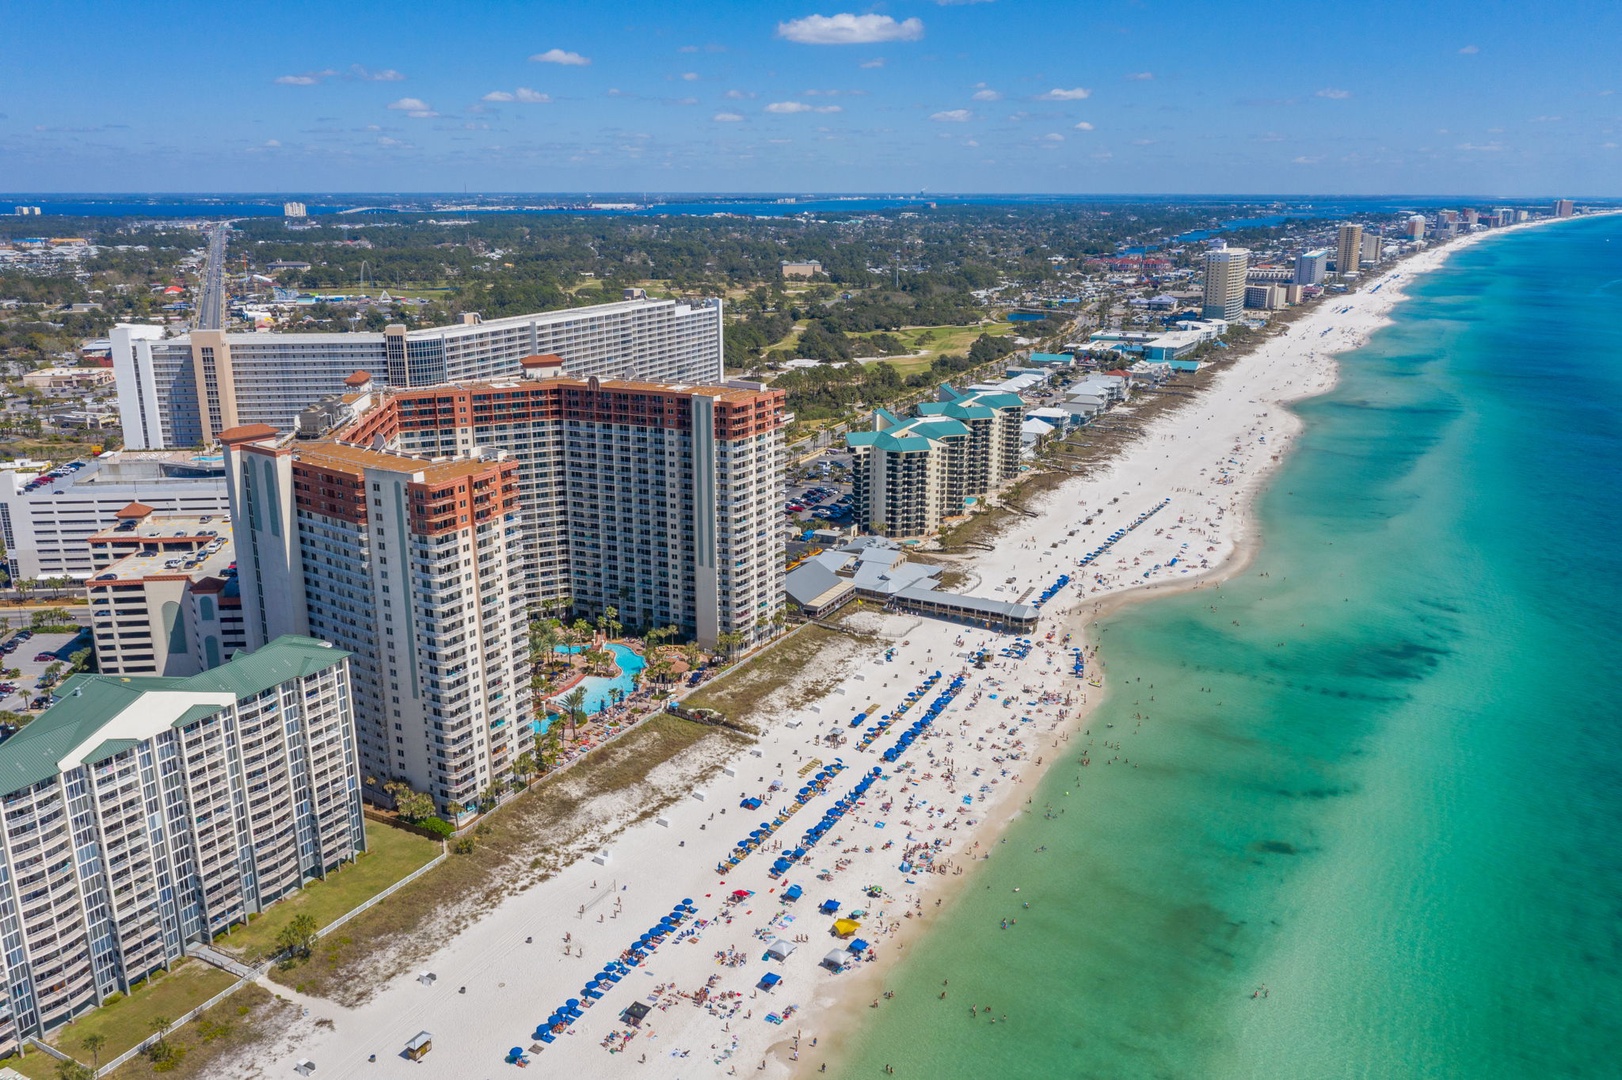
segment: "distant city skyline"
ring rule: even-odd
[[[1213,5],[1184,0],[1087,4],[1010,0],[899,0],[866,8],[721,0],[693,9],[632,0],[610,7],[573,1],[465,6],[416,3],[224,8],[185,0],[164,6],[163,17],[109,2],[15,6],[7,14],[9,76],[0,95],[0,154],[9,190],[41,192],[580,191],[906,191],[1099,193],[1444,192],[1601,197],[1622,194],[1622,102],[1609,52],[1622,35],[1622,6],[1587,2],[1550,10],[1534,3],[1308,6],[1267,21],[1214,18]]]

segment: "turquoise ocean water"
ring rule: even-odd
[[[1263,547],[1254,565],[1221,588],[1156,600],[1123,612],[1099,631],[1114,690],[1003,844],[895,973],[896,997],[871,1013],[830,1075],[959,1078],[1622,1077],[1622,594],[1615,563],[1622,513],[1622,219],[1592,219],[1487,240],[1425,279],[1368,347],[1346,357],[1338,390],[1300,407],[1308,429],[1260,505]],[[969,1005],[990,1005],[997,1024],[969,1017]],[[1073,764],[1090,741],[1092,766]]]

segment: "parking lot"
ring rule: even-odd
[[[841,528],[850,526],[853,522],[851,487],[849,480],[850,453],[841,451],[828,451],[811,461],[790,469],[784,504],[785,517],[790,525],[802,529],[810,529],[815,521],[824,521]]]
[[[19,675],[0,676],[0,710],[27,712],[36,703],[42,708],[51,701],[50,686],[40,686],[47,669],[53,663],[60,663],[58,681],[65,676],[71,644],[77,635],[69,633],[39,633],[24,629],[10,634],[0,645],[0,667],[9,671],[20,671]]]

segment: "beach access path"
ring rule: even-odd
[[[996,548],[967,563],[982,595],[1012,600],[1038,596],[1065,573],[1072,579],[1048,601],[1028,656],[1003,656],[1012,637],[911,616],[870,613],[856,618],[891,641],[848,664],[841,684],[815,704],[747,718],[764,733],[701,792],[615,838],[609,848],[508,899],[355,1009],[322,1003],[271,1049],[232,1064],[231,1075],[285,1077],[305,1058],[326,1078],[491,1077],[513,1069],[507,1051],[536,1045],[536,1028],[569,999],[585,999],[583,985],[686,898],[697,913],[531,1058],[531,1066],[550,1076],[670,1078],[814,1075],[844,1025],[858,1023],[881,993],[885,971],[991,847],[1099,696],[1101,667],[1088,648],[1078,677],[1071,648],[1084,645],[1084,626],[1108,601],[1208,583],[1244,561],[1232,557],[1252,541],[1249,505],[1302,426],[1285,404],[1332,388],[1336,355],[1361,346],[1402,297],[1401,285],[1438,265],[1469,238],[1411,257],[1346,297],[1332,297],[1236,362],[1184,408],[1160,417],[1114,461],[1045,495],[1006,529]],[[738,842],[792,804],[806,777],[838,758],[845,766],[766,841],[790,849],[875,767],[879,777],[786,875],[768,876],[777,850],[757,850],[724,873],[716,873]],[[817,908],[827,898],[855,910],[870,951],[838,974],[821,965],[828,952],[846,947]],[[937,670],[943,678],[864,751],[846,724],[858,712],[886,713]],[[966,685],[892,764],[880,757],[960,673]],[[401,1054],[408,1040],[424,1029],[434,1034],[428,1074]],[[636,1001],[652,1008],[639,1028],[621,1021],[620,1013]],[[784,961],[762,957],[779,937],[799,947]],[[833,749],[819,741],[837,726],[854,738]],[[1078,561],[1122,530],[1125,534],[1084,567]],[[758,811],[739,808],[744,795],[768,797]],[[798,902],[780,899],[790,882],[805,890]],[[770,991],[755,988],[767,972],[783,979]],[[994,655],[984,669],[971,662],[981,647]]]

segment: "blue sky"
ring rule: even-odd
[[[899,0],[886,4],[535,0],[522,3],[123,3],[11,3],[4,6],[5,57],[0,69],[0,188],[13,191],[858,191],[1622,195],[1622,2],[1513,3],[1491,0],[1277,5],[1165,0]]]

